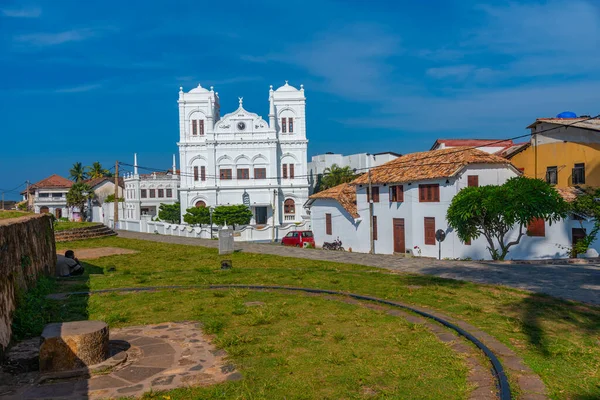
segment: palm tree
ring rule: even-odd
[[[350,182],[356,178],[357,176],[352,169],[348,166],[344,167],[340,167],[336,164],[332,164],[331,167],[325,169],[320,183],[321,189],[328,189],[341,184],[344,183]]]
[[[73,167],[69,170],[70,178],[71,179],[76,182],[80,182],[86,179],[87,179],[87,175],[85,171],[85,167],[83,166],[81,162],[77,162],[73,164]]]
[[[92,178],[109,177],[112,175],[108,170],[103,168],[100,162],[97,161],[92,164],[92,166],[87,167],[88,169],[88,174],[89,178],[94,179]]]

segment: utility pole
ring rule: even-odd
[[[26,183],[26,203],[26,210],[29,211],[30,209],[30,199],[29,184],[29,180],[27,180]]]
[[[276,242],[275,241],[275,228],[276,208],[276,189],[274,189],[273,192],[273,213],[272,220],[273,218],[272,231],[272,243]]]
[[[370,254],[374,254],[374,250],[373,227],[373,196],[372,189],[371,174],[371,170],[369,167],[368,172],[368,194],[367,199],[369,203],[369,218],[370,240]]]
[[[117,159],[115,166],[115,178],[114,187],[115,185],[114,192],[114,218],[113,229],[117,230],[118,218],[118,208],[119,198],[118,194],[119,182],[118,183],[119,175],[119,163]]]

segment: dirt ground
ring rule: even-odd
[[[79,249],[75,250],[75,257],[81,260],[86,260],[109,256],[124,254],[134,254],[138,252],[134,250],[112,247],[104,247],[100,248]],[[64,255],[64,251],[60,253],[56,253],[59,254]]]

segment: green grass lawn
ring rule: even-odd
[[[30,215],[31,213],[20,211],[12,211],[0,210],[0,219],[5,219],[22,217],[23,216]]]
[[[100,225],[99,223],[91,222],[85,222],[65,221],[57,221],[55,224],[55,231],[61,231],[73,229],[83,228]]]
[[[119,237],[58,244],[59,250],[111,246],[135,249],[140,253],[100,258],[86,263],[90,276],[79,284],[58,286],[57,291],[179,284],[264,284],[299,286],[356,292],[433,308],[471,323],[503,342],[517,352],[532,369],[542,377],[553,399],[600,399],[600,308],[498,286],[482,285],[427,276],[391,273],[371,267],[257,254],[237,253],[225,257],[219,256],[216,249],[123,239]],[[281,366],[274,365],[257,380],[259,387],[253,386],[253,368],[265,361],[252,344],[242,345],[242,354],[235,353],[237,344],[229,343],[227,337],[244,336],[250,328],[243,320],[251,316],[234,313],[240,302],[232,292],[222,298],[212,295],[210,291],[166,291],[157,293],[93,295],[86,305],[75,299],[62,309],[59,318],[85,317],[105,319],[113,326],[160,322],[179,319],[216,320],[221,328],[215,332],[219,341],[230,353],[247,378],[239,383],[229,383],[232,397],[249,398],[282,398],[283,389],[272,382],[280,378]],[[305,343],[296,333],[311,326],[310,321],[317,319],[327,324],[326,335],[335,335],[338,322],[332,317],[350,307],[312,298],[308,300],[296,294],[246,293],[248,299],[264,297],[277,321],[282,321],[281,331],[274,331],[256,343],[274,346],[281,340],[285,340],[284,353],[278,362],[301,362],[302,356],[292,361],[290,353],[300,352]],[[324,398],[354,398],[356,387],[345,381],[355,376],[350,373],[315,384],[319,394],[328,393]],[[465,396],[464,380],[460,377],[464,367],[450,356],[453,378],[444,378],[444,394],[447,390],[450,395],[430,398],[458,398]],[[354,323],[339,328],[345,337],[352,337],[352,329],[370,329],[388,318],[371,310],[352,311],[375,319],[361,327]],[[386,328],[381,331],[379,346],[388,346],[393,342],[407,343],[405,334],[393,333]],[[385,376],[386,368],[375,358],[361,364],[363,373],[378,371]],[[389,379],[382,377],[369,382],[368,386],[381,380],[382,393],[394,393]],[[204,392],[177,391],[175,398],[204,398]],[[220,270],[220,259],[232,259],[233,270]],[[276,316],[282,302],[290,305],[289,316]],[[432,357],[445,357],[444,352],[432,340]],[[375,346],[360,330],[365,348]],[[389,328],[407,326],[405,322],[393,320]],[[412,352],[426,351],[418,346],[407,345]],[[314,354],[321,356],[328,351],[314,347]],[[303,398],[303,392],[298,392],[289,398]],[[413,369],[412,359],[402,369]],[[345,353],[344,359],[353,361],[351,353]],[[256,338],[261,330],[247,334]],[[436,368],[433,361],[426,361],[430,368]],[[312,370],[314,377],[320,376],[319,370]],[[274,329],[279,324],[272,323],[268,329]],[[387,347],[387,355],[391,357],[393,352]],[[253,397],[248,393],[265,393]],[[423,340],[430,336],[423,332]],[[219,398],[217,392],[210,395]]]

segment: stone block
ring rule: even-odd
[[[39,356],[40,372],[54,372],[82,368],[99,363],[107,359],[109,351],[109,330],[107,324],[101,321],[76,321],[78,322],[56,323],[47,325],[42,334],[42,339]]]

